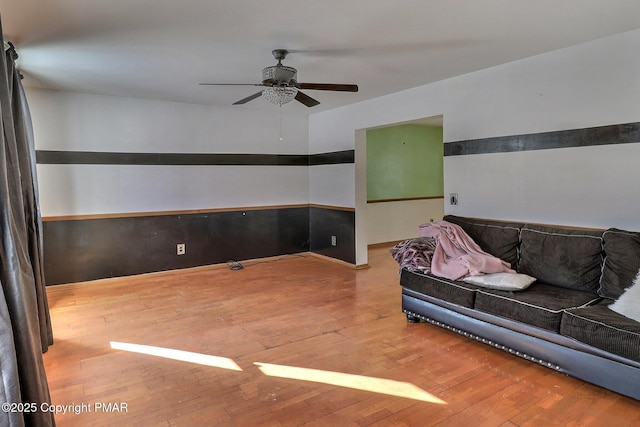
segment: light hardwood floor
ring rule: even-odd
[[[292,256],[264,263],[245,263],[245,270],[233,271],[226,268],[204,268],[50,287],[48,293],[56,342],[44,356],[53,403],[76,413],[56,414],[58,426],[406,426],[640,426],[640,402],[558,373],[429,324],[409,324],[401,310],[397,266],[384,245],[370,249],[369,269],[359,270],[311,256]]]

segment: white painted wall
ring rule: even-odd
[[[368,244],[372,244],[389,242],[418,237],[418,226],[431,220],[438,221],[442,219],[442,214],[444,210],[444,202],[442,198],[435,199],[411,200],[367,204],[367,238]]]
[[[302,204],[308,203],[308,175],[306,166],[155,166],[121,165],[38,165],[38,175],[42,216],[52,216],[167,211]]]
[[[317,204],[344,207],[354,207],[353,203],[353,199],[355,192],[355,181],[354,164],[333,164],[331,165],[317,165],[309,168],[309,177],[310,182],[321,183],[321,185],[310,186],[310,198]]]
[[[283,116],[284,140],[280,141],[280,111],[274,107],[273,114],[238,108],[218,108],[200,105],[31,89],[26,89],[33,122],[37,150],[49,150],[124,152],[286,154],[308,154],[308,130],[306,117]],[[134,166],[112,165],[38,165],[41,210],[44,216],[119,213],[257,206],[309,203],[309,181],[308,166]]]
[[[630,32],[571,47],[344,107],[311,115],[309,122],[309,145],[311,153],[327,151],[326,146],[336,150],[355,149],[358,158],[357,130],[443,114],[445,143],[460,140],[607,125],[640,121],[640,62],[634,52],[640,51],[640,29]],[[637,159],[640,152],[640,144],[533,151],[528,152],[444,157],[445,195],[457,191],[460,203],[457,207],[445,206],[445,213],[517,220],[602,227],[615,226],[640,230],[640,204],[634,194],[640,175]],[[366,187],[357,175],[355,192],[350,193],[350,185],[344,185],[344,193],[336,191],[336,186],[311,177],[311,204],[321,199],[328,204],[348,203],[344,206],[353,207]],[[356,233],[356,264],[366,264],[366,233]],[[361,221],[366,214],[356,209],[356,220]],[[359,175],[364,168],[354,168]]]

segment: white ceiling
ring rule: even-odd
[[[0,0],[4,37],[15,44],[20,55],[19,64],[25,76],[24,85],[83,92],[226,106],[259,90],[254,87],[221,87],[199,86],[199,82],[228,83],[260,83],[262,67],[276,64],[271,51],[279,47],[293,51],[283,63],[298,68],[298,81],[317,83],[357,83],[361,90],[357,93],[306,91],[309,95],[321,101],[321,105],[310,109],[296,102],[284,106],[290,112],[311,113],[391,93],[606,36],[640,28],[640,0],[270,0]],[[237,109],[275,108],[262,99],[257,99]]]

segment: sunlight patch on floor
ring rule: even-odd
[[[446,404],[446,402],[425,391],[411,383],[379,378],[328,371],[256,362],[255,364],[266,375],[276,377],[308,381],[379,393],[400,397],[408,398],[436,404]]]
[[[329,371],[265,363],[255,362],[254,364],[266,376],[307,381],[378,393],[417,400],[437,404],[446,404],[446,402],[411,383],[387,379]],[[236,371],[244,371],[233,360],[229,358],[167,348],[154,346],[117,342],[111,341],[110,345],[112,349],[166,358]]]
[[[150,355],[177,360],[209,366],[225,369],[239,371],[243,371],[232,359],[204,354],[173,349],[153,346],[116,342],[109,342],[112,349],[120,350]]]

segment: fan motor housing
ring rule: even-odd
[[[262,71],[262,83],[267,86],[288,86],[293,80],[294,82],[297,75],[297,71],[295,68],[282,65],[278,64],[280,65],[266,67]]]

